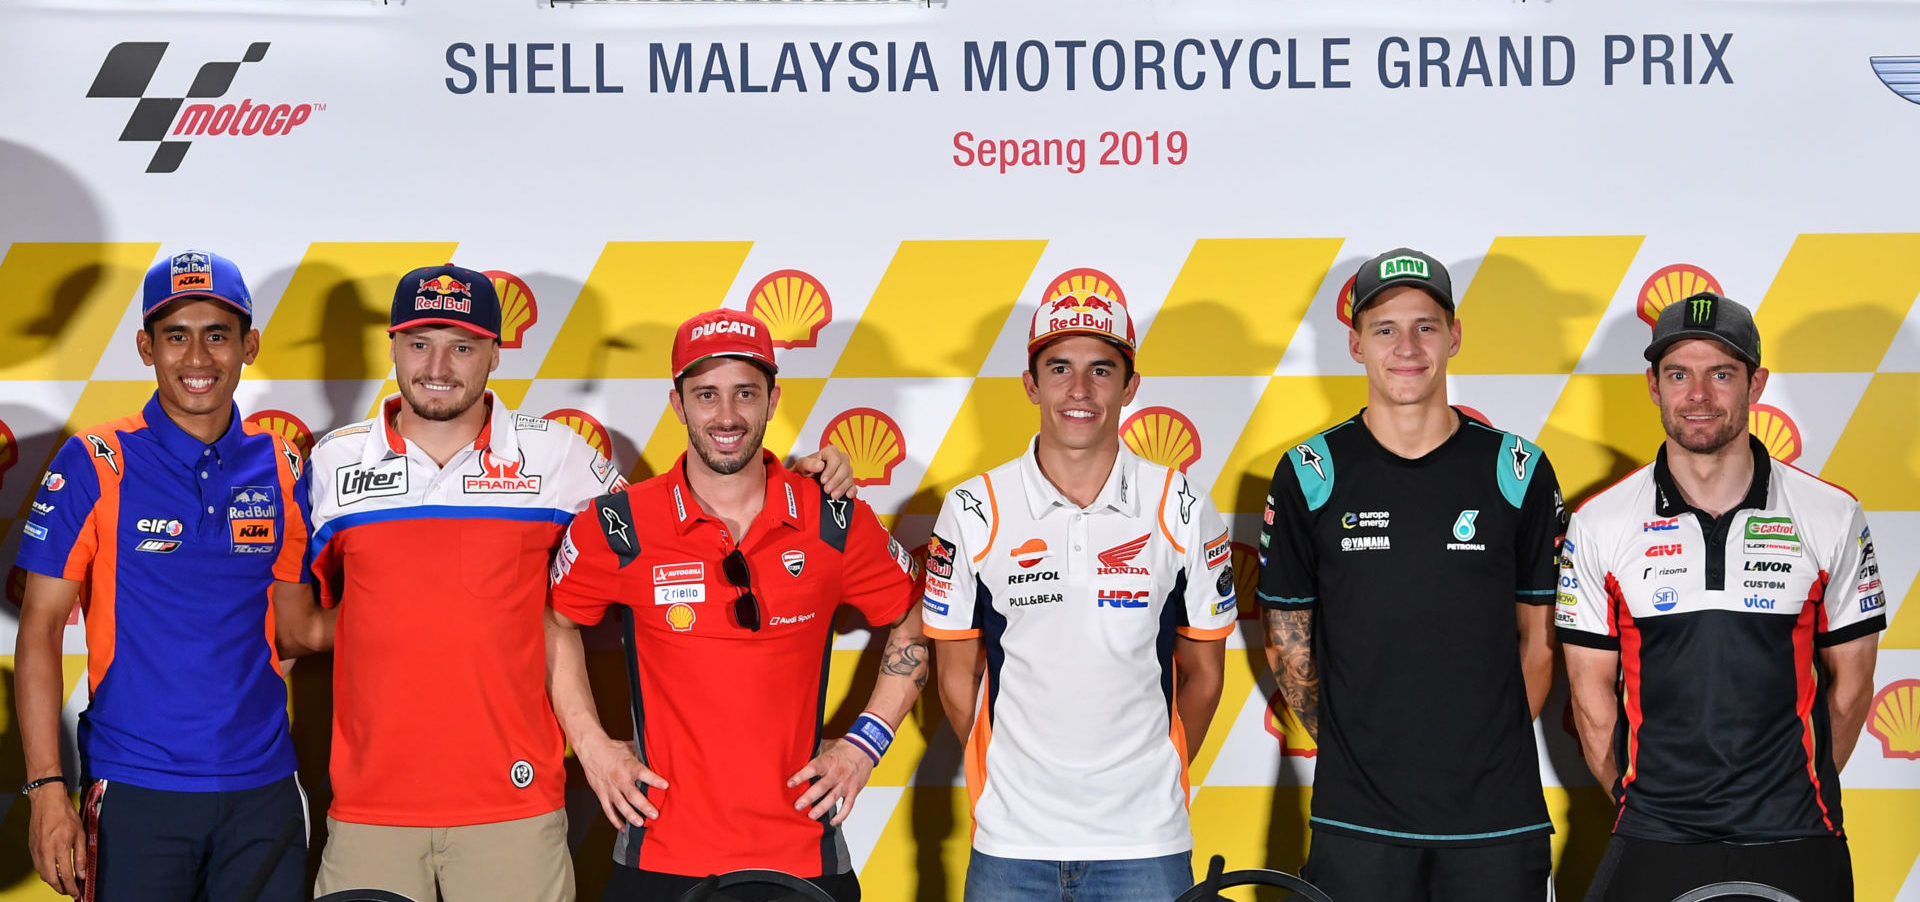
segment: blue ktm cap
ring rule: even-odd
[[[161,308],[174,301],[187,298],[204,297],[224,302],[245,316],[252,317],[251,297],[238,266],[227,258],[205,251],[185,250],[155,264],[147,272],[143,283],[142,320],[151,320]]]

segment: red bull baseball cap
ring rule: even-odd
[[[248,318],[252,317],[251,298],[238,267],[229,259],[209,252],[189,249],[173,255],[153,265],[144,278],[142,296],[142,322],[151,321],[160,309],[177,300],[202,297],[224,302]]]
[[[1029,356],[1053,341],[1075,335],[1086,335],[1103,339],[1116,346],[1131,360],[1134,356],[1137,344],[1134,328],[1129,311],[1117,292],[1106,294],[1091,288],[1080,288],[1064,293],[1055,293],[1042,302],[1036,311],[1030,328],[1027,350]]]
[[[415,269],[402,277],[396,288],[391,310],[389,333],[423,325],[449,325],[461,327],[482,337],[498,339],[502,318],[500,303],[492,279],[482,273],[450,264]]]
[[[777,373],[770,330],[758,319],[742,311],[727,309],[718,309],[699,314],[681,324],[676,332],[671,354],[673,378],[678,379],[696,364],[713,357],[739,357],[758,364],[770,374]]]

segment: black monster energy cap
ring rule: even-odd
[[[1644,352],[1645,359],[1655,365],[1672,345],[1684,340],[1698,338],[1715,340],[1725,344],[1734,355],[1756,368],[1761,365],[1761,341],[1751,311],[1740,303],[1711,292],[1701,292],[1670,305],[1661,311],[1653,330],[1651,342]]]

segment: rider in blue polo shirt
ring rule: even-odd
[[[304,899],[305,812],[298,786],[275,640],[276,616],[305,627],[315,616],[307,572],[307,482],[300,454],[284,439],[243,423],[232,400],[241,372],[259,350],[249,296],[237,267],[221,256],[190,250],[156,263],[145,278],[138,350],[157,375],[158,391],[139,414],[81,430],[61,447],[37,494],[17,563],[29,573],[18,632],[17,689],[31,803],[30,846],[40,876],[61,893],[99,900],[239,900],[258,877],[266,883],[259,900]],[[63,774],[60,755],[61,639],[66,618],[76,600],[85,613],[90,701],[80,720],[81,775]],[[79,817],[66,792],[85,792]],[[283,651],[299,650],[283,624]]]

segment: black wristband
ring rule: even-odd
[[[49,784],[58,783],[68,786],[69,780],[63,775],[54,775],[30,781],[23,785],[19,792],[22,796],[29,794],[34,790]]]

